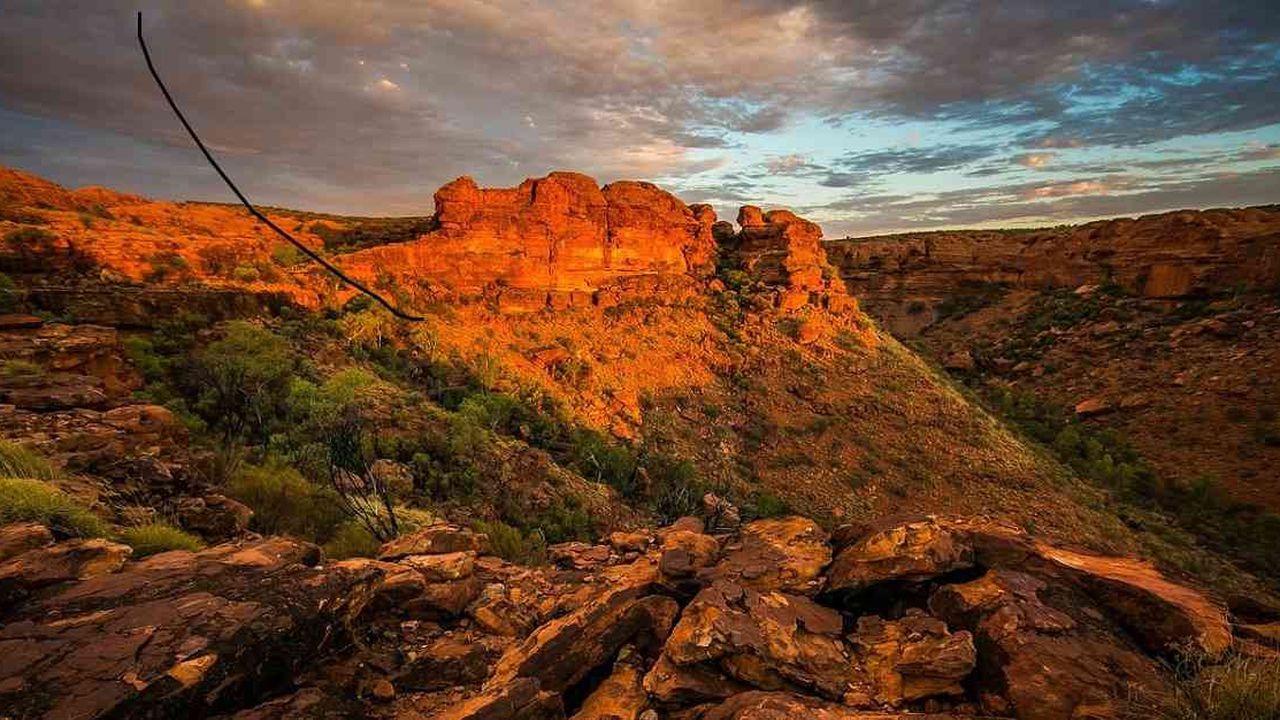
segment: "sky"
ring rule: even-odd
[[[361,215],[429,215],[435,188],[464,174],[487,186],[509,186],[560,168],[585,172],[603,182],[638,178],[656,182],[689,202],[710,202],[730,220],[742,204],[792,208],[823,225],[828,237],[941,228],[1047,225],[1189,207],[1240,206],[1280,202],[1280,10],[1274,0],[1201,2],[1169,0],[617,0],[535,2],[512,0],[130,0],[0,0],[0,162],[73,186],[101,185],[160,198],[230,201],[230,196],[191,145],[148,76],[133,35],[138,8],[156,64],[187,115],[249,197],[256,203]]]

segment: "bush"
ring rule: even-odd
[[[264,329],[243,321],[233,321],[226,326],[224,337],[195,353],[189,382],[193,382],[191,389],[196,397],[195,410],[214,428],[221,430],[225,441],[253,438],[263,444],[284,415],[296,361],[291,349],[283,339]]]
[[[21,445],[8,441],[0,440],[0,478],[19,478],[49,481],[58,479],[62,476],[46,459],[33,451]]]
[[[493,553],[507,561],[530,565],[546,563],[546,541],[541,532],[537,530],[526,533],[517,528],[500,521],[477,521],[472,524],[474,531],[488,535]]]
[[[701,499],[706,490],[697,473],[695,466],[688,460],[680,460],[667,456],[654,454],[645,459],[644,465],[649,485],[646,494],[654,511],[664,525],[684,516],[694,514],[700,507]]]
[[[23,298],[22,292],[8,275],[0,273],[0,312],[5,313],[9,313],[18,310]]]
[[[1130,711],[1132,718],[1155,718],[1159,720],[1274,720],[1280,717],[1280,659],[1235,656],[1220,664],[1211,664],[1199,656],[1181,662],[1175,670],[1172,692],[1151,701],[1138,701]]]
[[[329,492],[310,483],[293,468],[273,460],[263,466],[245,465],[235,473],[228,485],[228,494],[255,510],[251,522],[256,530],[265,534],[289,534],[306,539],[323,542],[334,536],[335,532],[347,519]]]
[[[272,261],[278,265],[287,268],[298,264],[306,260],[306,256],[300,251],[292,245],[285,243],[276,245],[272,250],[271,255]]]
[[[73,498],[54,487],[39,480],[27,478],[9,477],[0,479],[0,524],[19,522],[36,522],[48,527],[59,535],[79,537],[101,537],[107,534],[107,524]]]
[[[755,496],[752,502],[748,507],[748,514],[754,518],[771,518],[787,516],[792,512],[788,503],[780,497],[768,491],[760,491]]]
[[[0,378],[12,380],[27,379],[37,379],[45,376],[45,371],[43,367],[29,361],[16,359],[10,360],[0,361]]]
[[[183,550],[193,552],[203,549],[205,545],[199,538],[178,528],[163,522],[154,522],[128,528],[120,533],[120,541],[134,549],[133,558],[140,558],[173,550]]]
[[[380,543],[361,522],[350,521],[338,527],[332,538],[324,546],[325,557],[338,560],[354,557],[376,557],[380,548]]]

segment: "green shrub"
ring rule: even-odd
[[[174,526],[163,522],[153,522],[146,524],[127,528],[120,533],[120,541],[134,549],[133,558],[140,558],[173,550],[183,550],[193,552],[203,549],[205,545],[201,539]]]
[[[338,527],[332,538],[324,546],[325,556],[330,559],[339,560],[355,557],[376,557],[380,548],[380,544],[364,525],[355,521],[349,521]]]
[[[45,375],[44,367],[26,360],[15,359],[11,360],[0,361],[0,378],[13,380],[24,379],[38,379]]]
[[[10,277],[4,273],[0,273],[0,312],[9,313],[18,310],[23,298],[23,294]]]
[[[243,282],[256,282],[260,277],[260,271],[255,267],[247,265],[241,265],[234,268],[232,276],[235,280]]]
[[[0,440],[0,478],[19,478],[49,481],[58,479],[62,476],[47,460],[35,452],[19,444],[4,440]]]
[[[599,432],[591,430],[577,430],[573,436],[573,445],[570,454],[570,463],[583,477],[607,484],[617,490],[625,497],[633,498],[637,495],[636,476],[638,465],[637,460],[630,449],[622,445],[611,443]]]
[[[265,534],[288,534],[322,543],[330,538],[347,519],[329,490],[318,487],[309,482],[295,469],[273,459],[263,466],[243,465],[233,476],[228,485],[228,493],[254,510],[251,524],[256,530]]]
[[[748,514],[754,518],[766,518],[783,517],[792,513],[790,506],[784,499],[768,491],[761,491],[756,494],[748,508]]]
[[[546,562],[546,541],[542,533],[537,530],[526,533],[517,528],[500,521],[476,521],[472,526],[475,531],[486,534],[489,538],[492,552],[506,561],[530,565],[542,564]]]
[[[693,514],[700,508],[701,499],[706,489],[699,477],[695,467],[689,460],[681,460],[663,455],[653,454],[646,458],[643,466],[648,477],[647,497],[652,508],[663,524],[672,522],[680,517]]]
[[[307,258],[296,248],[292,245],[283,243],[277,245],[272,249],[271,254],[272,261],[283,267],[290,267],[299,264]]]
[[[0,525],[15,522],[35,522],[45,525],[59,535],[82,537],[100,537],[107,534],[107,524],[73,498],[47,483],[35,479],[15,477],[0,478]]]
[[[1199,657],[1184,661],[1175,669],[1172,692],[1150,700],[1136,702],[1130,712],[1132,718],[1153,718],[1159,720],[1275,720],[1280,717],[1280,659],[1235,656],[1220,664],[1212,664]]]
[[[212,427],[221,430],[225,441],[253,439],[263,443],[285,415],[290,386],[297,360],[286,342],[267,330],[244,321],[235,321],[227,324],[224,336],[194,354],[192,372],[187,377],[190,393],[197,398],[194,408]]]

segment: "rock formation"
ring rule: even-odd
[[[0,632],[0,697],[8,709],[53,718],[141,717],[237,712],[239,718],[337,717],[365,713],[454,719],[674,717],[779,718],[801,713],[830,718],[886,718],[927,706],[939,719],[982,712],[1028,718],[1119,717],[1133,691],[1161,689],[1164,678],[1151,656],[1195,643],[1215,654],[1232,642],[1225,611],[1204,595],[1124,559],[1082,555],[1034,541],[1017,529],[979,519],[925,518],[842,537],[853,541],[836,552],[810,521],[795,517],[749,523],[732,535],[707,536],[692,519],[652,535],[619,537],[615,546],[582,546],[574,572],[513,566],[488,556],[487,538],[448,524],[430,525],[384,547],[382,560],[359,559],[324,565],[313,547],[281,539],[238,542],[195,553],[176,551],[126,564],[128,549],[98,541],[57,543],[24,525],[0,529],[0,538],[13,538],[17,554],[0,562],[0,588],[30,599],[9,609]],[[692,564],[669,564],[668,554],[706,546]],[[491,619],[523,616],[533,623],[496,627]],[[509,607],[494,614],[495,597],[505,597]]]
[[[752,279],[778,290],[777,305],[784,310],[794,310],[810,303],[827,306],[834,311],[842,311],[856,306],[845,292],[844,283],[828,260],[822,242],[822,230],[818,225],[803,219],[788,210],[775,210],[765,213],[755,206],[743,206],[738,213],[739,231],[731,233],[731,227],[721,226],[719,241],[726,256]]]
[[[479,188],[473,180],[464,176],[442,187],[435,195],[437,229],[413,241],[363,250],[342,259],[343,267],[370,278],[389,273],[419,284],[460,295],[505,294],[507,309],[520,310],[531,302],[536,310],[550,302],[590,303],[593,292],[624,278],[657,275],[705,277],[714,271],[714,245],[709,231],[716,218],[707,206],[700,206],[697,212],[651,183],[622,181],[599,187],[593,179],[577,173],[555,172],[544,178],[530,179],[515,188]]]
[[[861,300],[866,308],[896,332],[914,333],[933,321],[939,303],[969,288],[975,291],[987,285],[1029,289],[1064,288],[1114,283],[1132,293],[1151,298],[1179,298],[1199,292],[1248,287],[1259,290],[1280,286],[1280,208],[1272,207],[1175,212],[1129,219],[1103,220],[1074,227],[1023,231],[947,231],[827,241],[826,252],[853,294]]]

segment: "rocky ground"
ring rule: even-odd
[[[551,548],[554,565],[537,569],[512,565],[490,555],[488,538],[454,525],[432,525],[383,546],[378,558],[325,562],[316,547],[283,538],[247,539],[197,552],[175,551],[129,562],[129,548],[104,541],[54,541],[47,528],[15,524],[0,530],[0,585],[5,615],[0,634],[0,695],[13,716],[47,718],[210,716],[249,718],[378,717],[413,718],[857,718],[1015,716],[1022,718],[1116,718],[1159,694],[1168,681],[1159,660],[1174,652],[1275,654],[1278,614],[1233,626],[1223,605],[1135,560],[1079,553],[1036,541],[1017,528],[986,519],[922,518],[870,528],[841,527],[833,537],[810,520],[791,516],[736,525],[732,509],[709,499],[710,519],[689,517],[655,532],[614,533],[602,544],[573,543]]]

